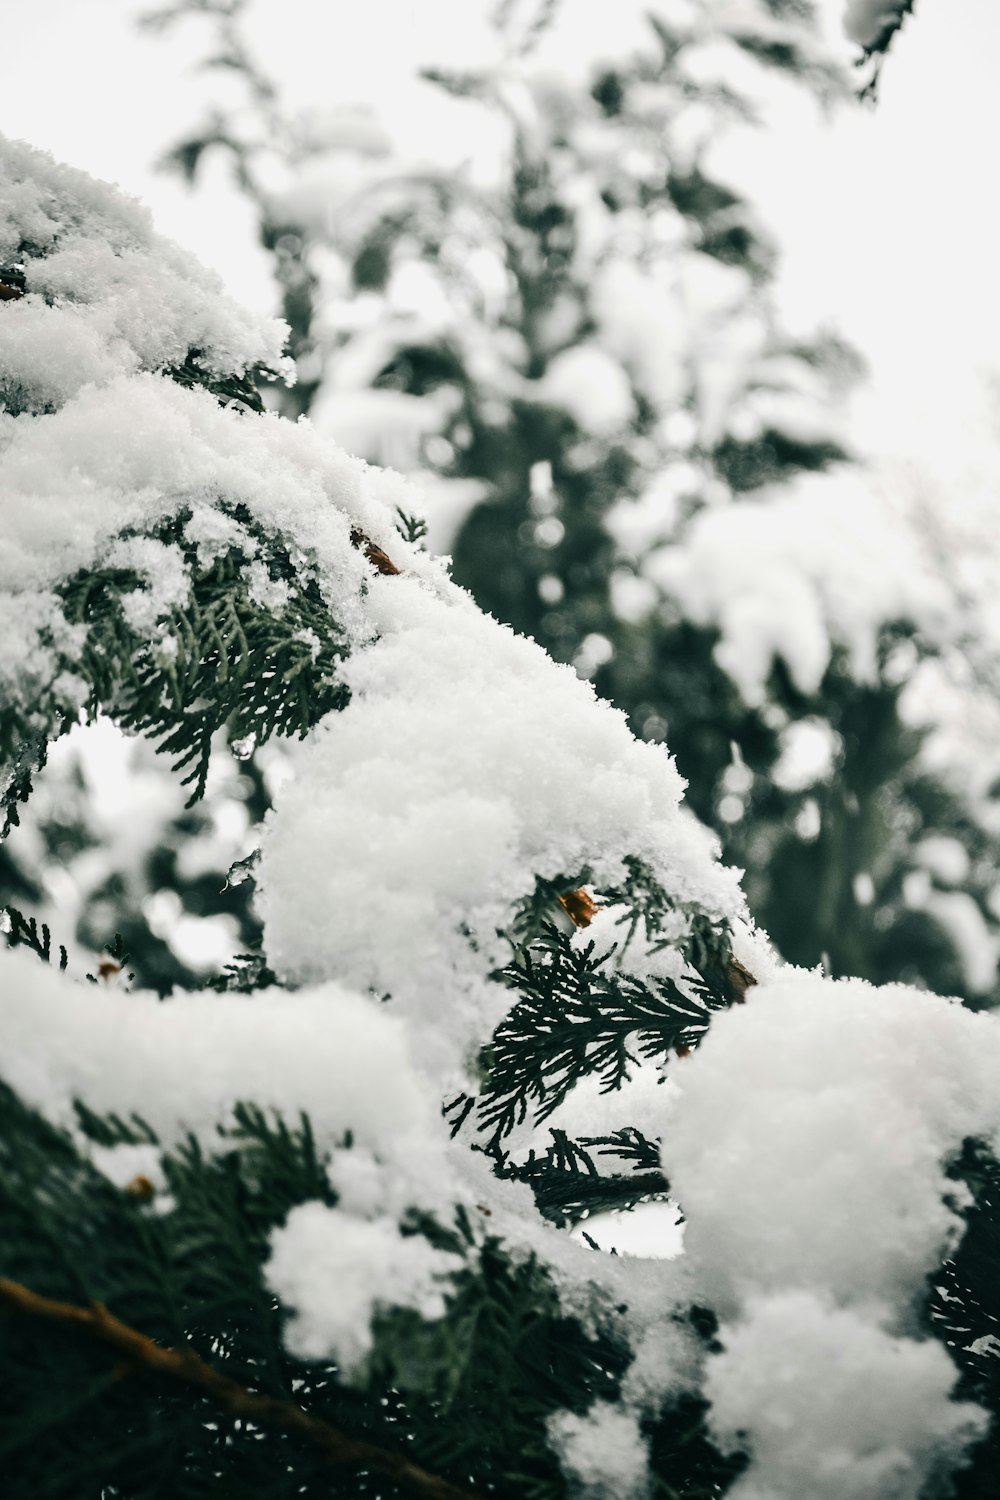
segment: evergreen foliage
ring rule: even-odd
[[[495,1497],[719,1500],[731,1493],[793,1492],[800,1349],[785,1350],[772,1388],[752,1320],[774,1304],[773,1243],[802,1239],[804,1278],[791,1292],[815,1303],[827,1336],[855,1323],[917,1393],[934,1419],[905,1446],[888,1417],[856,1454],[836,1403],[844,1366],[869,1380],[868,1344],[835,1345],[831,1371],[810,1370],[822,1403],[834,1389],[816,1480],[839,1461],[852,1497],[877,1462],[909,1500],[982,1437],[956,1493],[985,1496],[997,1437],[947,1398],[951,1349],[965,1395],[993,1414],[997,1163],[966,1121],[1000,1122],[974,1065],[993,1048],[992,1020],[921,994],[835,986],[777,963],[680,794],[667,754],[629,739],[620,716],[476,610],[421,549],[421,527],[393,478],[342,465],[312,510],[295,507],[321,460],[308,432],[264,411],[246,361],[192,353],[152,382],[158,420],[180,389],[219,445],[238,434],[288,482],[283,525],[197,483],[158,496],[159,515],[138,527],[99,517],[97,557],[44,584],[38,658],[11,674],[0,730],[12,824],[50,747],[82,716],[147,737],[203,809],[216,751],[245,756],[272,738],[304,739],[295,788],[352,802],[382,864],[346,917],[327,899],[340,969],[306,922],[283,923],[274,888],[286,880],[300,906],[328,874],[301,841],[301,868],[282,865],[281,817],[258,766],[251,803],[265,843],[230,862],[229,887],[243,947],[222,972],[180,994],[123,922],[86,985],[41,918],[7,906],[6,994],[0,1018],[15,1040],[0,1067],[0,1466],[9,1500],[199,1500],[210,1495]],[[642,631],[613,612],[614,505],[662,462],[639,390],[634,429],[588,446],[576,416],[519,388],[494,414],[462,348],[444,349],[399,346],[385,379],[416,397],[457,384],[469,441],[451,443],[452,478],[490,478],[496,493],[466,521],[457,562],[511,619],[578,664],[596,634],[613,647],[596,681],[643,726],[662,712],[705,751],[706,777],[693,799],[707,819],[732,767],[761,765],[762,838],[779,847],[789,813],[764,771],[778,753],[778,718],[744,703],[711,655],[714,634],[661,609]],[[760,1069],[786,1043],[789,1063],[824,1078],[822,1109],[850,1108],[927,1099],[911,1161],[899,1159],[900,1195],[887,1206],[890,1248],[846,1292],[792,1212],[764,1226],[764,1251],[734,1272],[718,1243],[685,1268],[598,1251],[592,1217],[664,1203],[715,1165],[681,1149],[674,1176],[666,1110],[570,1130],[565,1109],[585,1094],[638,1110],[644,1084],[686,1106],[688,1135],[730,1054]],[[938,788],[915,771],[889,663],[872,687],[835,660],[818,694],[846,749],[816,864],[802,863],[801,890],[861,967],[878,968],[843,885],[869,869],[899,894],[903,841],[943,817]],[[518,126],[511,190],[512,327],[526,338],[522,381],[541,381],[563,347],[540,332],[546,312],[568,298],[574,339],[589,333],[586,292],[571,275],[576,225],[547,158]],[[640,228],[667,199],[694,226],[695,252],[765,285],[770,257],[741,203],[693,164],[648,183],[619,181]],[[834,462],[840,450],[764,430],[754,445],[726,434],[697,450],[703,478],[729,489]],[[457,836],[415,856],[410,813],[428,842],[451,810],[425,765],[428,739],[456,803],[474,820],[486,802],[503,834],[489,850],[532,873],[497,898]],[[492,691],[530,747],[500,790],[467,775],[453,700],[438,704],[462,672],[471,688],[459,705],[497,720]],[[654,134],[680,42],[663,28],[652,74],[602,74],[591,100],[604,116]],[[941,1215],[936,1169],[949,1168],[968,1231],[930,1282],[923,1339],[913,1338],[913,1288],[956,1223]],[[67,186],[38,158],[32,166],[65,221],[85,202],[90,249],[114,228],[114,198]],[[307,242],[283,224],[286,295],[300,322],[299,358],[312,348]],[[15,309],[64,315],[72,299],[34,292],[53,246],[21,244]],[[956,1100],[892,1021],[902,1003],[956,1059]],[[735,30],[737,45],[772,66],[830,76],[794,38]],[[5,389],[4,433],[59,419],[21,377]],[[559,745],[544,740],[551,699],[594,774],[564,792]],[[356,282],[376,287],[404,238],[379,215]],[[856,1095],[844,1086],[843,1059],[822,1024],[860,1013]],[[726,1380],[751,1339],[748,1420],[726,1426]],[[394,989],[384,994],[355,954],[356,928],[392,952]],[[242,1093],[245,1069],[287,1101],[319,1062],[322,1087],[305,1110]],[[818,709],[776,666],[769,704],[806,718]],[[781,1130],[810,1129],[795,1077],[782,1074]],[[628,640],[672,692],[621,682]],[[502,721],[493,762],[475,775],[500,782],[519,747]],[[462,199],[436,183],[418,247]],[[109,407],[150,373],[133,364],[96,389]],[[755,1077],[728,1074],[750,1128],[760,1126]],[[736,1184],[729,1228],[771,1211]],[[551,829],[522,815],[527,780],[544,791]],[[370,765],[385,761],[388,809],[367,804]],[[180,595],[138,561],[168,557],[186,584]],[[412,643],[448,651],[438,677],[421,675]],[[189,892],[207,875],[178,861],[159,878]],[[702,1198],[702,1246],[728,1205],[710,1201],[724,1170]],[[393,930],[415,911],[424,947],[415,959]],[[473,536],[497,525],[498,548],[489,578]],[[845,1201],[868,1163],[848,1154],[837,1182]],[[791,985],[801,987],[797,1024],[775,1029]],[[913,939],[912,971],[923,979],[938,956]],[[208,0],[232,36],[240,0]],[[200,547],[198,504],[214,516],[214,544]],[[99,1055],[111,1023],[120,1028],[121,1054]],[[801,16],[793,0],[769,0],[772,17]],[[23,1030],[24,997],[37,1004],[37,1029]],[[742,762],[719,750],[727,734],[744,746]],[[528,582],[506,527],[522,534]],[[564,592],[543,611],[545,577]],[[785,1438],[767,1447],[772,1408]],[[193,173],[206,142],[183,148]],[[691,1083],[671,1088],[691,1052]]]
[[[509,60],[488,71],[428,70],[426,77],[446,94],[487,110],[508,133],[510,161],[496,187],[394,156],[385,142],[358,148],[349,124],[300,122],[246,39],[241,5],[220,12],[218,58],[244,83],[255,130],[233,112],[184,139],[169,158],[193,180],[208,151],[225,152],[254,208],[273,263],[302,378],[282,402],[290,416],[305,410],[363,456],[420,473],[463,518],[446,545],[457,577],[484,608],[591,677],[599,693],[625,710],[636,736],[667,742],[689,784],[688,803],[721,838],[725,859],[746,871],[751,908],[788,960],[883,982],[915,982],[986,1005],[996,991],[963,948],[972,924],[994,944],[992,817],[924,759],[923,739],[903,700],[920,664],[943,653],[910,618],[885,613],[872,674],[835,640],[826,671],[806,690],[778,650],[757,702],[733,680],[721,634],[654,565],[661,553],[683,553],[708,510],[794,491],[804,475],[842,472],[852,458],[831,412],[861,370],[855,354],[822,329],[810,342],[783,334],[770,303],[775,251],[751,204],[712,170],[712,144],[732,123],[753,115],[752,98],[692,63],[710,28],[757,65],[837,100],[848,86],[818,42],[809,5],[765,4],[690,23],[651,17],[649,46],[637,55],[594,60],[588,90],[528,65],[559,12],[540,7],[531,26],[499,13],[498,40]],[[599,281],[624,244],[650,282],[690,266],[689,327],[650,332],[651,353],[628,353]],[[940,839],[956,840],[966,852],[964,928],[951,891],[921,865],[921,849]],[[829,743],[829,763],[799,783],[784,774],[787,747],[821,727]],[[581,347],[615,360],[619,376],[584,404],[589,371],[563,362]],[[417,316],[396,289],[415,268],[432,282],[447,312]],[[865,44],[869,80],[911,6],[882,5],[879,33]],[[727,307],[700,312],[699,259],[732,277]],[[685,111],[695,102],[711,122],[693,151],[687,146]],[[730,363],[721,381],[712,364],[730,339]],[[487,254],[493,267],[482,284],[469,264]],[[325,209],[309,174],[330,176]],[[631,407],[618,421],[601,410],[607,399]],[[744,354],[747,325],[758,326],[752,359]],[[666,337],[680,342],[675,354],[654,349]],[[160,18],[171,25],[187,13],[181,5]],[[343,182],[367,184],[340,202]],[[726,603],[738,616],[740,580]]]
[[[335,1366],[290,1358],[281,1343],[282,1310],[262,1279],[269,1234],[298,1202],[336,1202],[306,1119],[293,1126],[241,1105],[210,1157],[193,1138],[160,1157],[165,1186],[159,1191],[143,1176],[119,1188],[91,1164],[68,1133],[48,1125],[5,1087],[0,1089],[0,1230],[6,1276],[49,1298],[111,1306],[118,1317],[167,1347],[193,1349],[240,1385],[296,1405],[352,1437],[391,1449],[480,1492],[547,1497],[565,1493],[544,1436],[547,1416],[613,1397],[630,1356],[608,1308],[605,1331],[590,1337],[562,1311],[543,1268],[532,1260],[513,1265],[499,1242],[460,1217],[454,1228],[422,1226],[441,1246],[460,1249],[468,1261],[441,1323],[425,1325],[408,1313],[384,1314],[376,1349],[361,1381],[345,1386]],[[19,1376],[6,1383],[0,1429],[0,1452],[10,1499],[167,1495],[183,1500],[209,1493],[390,1495],[403,1492],[372,1476],[339,1473],[304,1444],[212,1409],[198,1390],[185,1391],[141,1368],[130,1369],[71,1330],[43,1330],[16,1315],[0,1319],[0,1365]],[[721,1476],[735,1472],[706,1444],[696,1403],[663,1410],[652,1431],[685,1495],[715,1496]],[[619,1180],[599,1195],[567,1190],[571,1159],[588,1161],[587,1151],[556,1138],[557,1159],[518,1175],[539,1180],[547,1212],[573,1201],[577,1216],[604,1203],[630,1203],[665,1188],[657,1174],[636,1175],[629,1193]],[[141,1120],[97,1116],[80,1103],[76,1109],[82,1136],[103,1148],[157,1145],[155,1133]],[[655,1152],[631,1140],[586,1143],[650,1158]]]
[[[89,570],[70,578],[60,591],[66,620],[89,627],[80,665],[90,686],[89,712],[110,709],[123,728],[148,734],[193,788],[188,806],[204,795],[213,738],[225,725],[231,740],[262,744],[274,734],[303,736],[327,711],[344,707],[348,694],[336,680],[336,664],[346,652],[306,558],[293,560],[282,540],[267,536],[245,511],[231,514],[241,533],[239,541],[206,567],[199,566],[196,546],[185,540],[184,529],[191,515],[183,513],[152,535],[162,546],[179,547],[192,584],[188,600],[164,619],[160,645],[151,648],[126,622],[122,602],[140,583],[135,574],[122,570]],[[268,581],[287,591],[280,618],[254,598],[247,565],[249,557],[265,565]]]
[[[246,1100],[220,1125],[210,1149],[193,1133],[167,1144],[139,1113],[101,1112],[77,1097],[73,1122],[53,1123],[0,1083],[0,1235],[2,1270],[0,1460],[10,1500],[169,1496],[189,1500],[209,1493],[390,1495],[414,1490],[355,1463],[331,1463],[329,1453],[214,1401],[192,1372],[210,1367],[217,1385],[273,1400],[431,1472],[429,1481],[501,1495],[563,1496],[566,1484],[546,1426],[550,1418],[615,1400],[633,1356],[620,1308],[608,1299],[584,1321],[566,1309],[550,1273],[535,1255],[516,1255],[463,1207],[449,1224],[415,1212],[402,1228],[461,1259],[441,1318],[429,1323],[404,1306],[376,1312],[373,1351],[359,1372],[290,1354],[285,1337],[289,1314],[266,1280],[272,1236],[297,1206],[338,1204],[329,1162],[306,1116],[292,1123]],[[12,766],[10,808],[34,795],[31,772],[78,717],[105,717],[153,742],[198,803],[221,739],[244,755],[273,736],[302,736],[351,697],[337,671],[350,651],[307,550],[261,524],[247,507],[216,501],[225,539],[205,552],[189,506],[144,530],[128,528],[109,541],[110,556],[170,557],[183,573],[186,589],[154,611],[136,608],[157,586],[149,567],[99,561],[69,574],[52,589],[54,615],[41,644],[51,652],[44,690],[4,701],[1,749]],[[585,897],[575,880],[538,880],[536,894],[513,913],[510,963],[496,977],[518,996],[515,1008],[482,1057],[482,1092],[473,1127],[500,1180],[530,1184],[544,1215],[567,1226],[599,1211],[668,1196],[654,1143],[632,1129],[574,1142],[556,1129],[551,1150],[517,1163],[503,1144],[513,1122],[549,1114],[576,1081],[596,1070],[607,1087],[623,1080],[631,1056],[659,1054],[702,1033],[708,1000],[696,981],[689,997],[673,980],[640,984],[551,926],[553,910],[569,923],[588,921],[603,900],[621,903],[630,943],[642,930],[655,950],[698,928],[699,907],[671,898],[643,859],[632,857],[624,884]],[[685,1396],[665,1398],[649,1416],[650,1435],[679,1493],[712,1496],[742,1462],[717,1455],[703,1431],[704,1404]],[[191,358],[165,375],[264,419],[246,373],[220,377]],[[253,996],[280,983],[259,944],[257,940],[210,984],[220,995]],[[179,1367],[119,1358],[80,1320],[107,1306],[137,1347],[179,1351]],[[52,966],[56,957],[48,926],[9,905],[6,938]],[[111,940],[92,980],[99,989],[134,981],[130,931]],[[257,857],[236,861],[229,882],[241,898],[255,883]],[[383,574],[398,571],[357,527],[351,539]],[[413,545],[422,539],[420,519],[399,511],[400,532]],[[716,924],[697,951],[729,947],[725,924]],[[139,983],[158,979],[139,958]]]
[[[998,1409],[1000,1369],[996,1355],[1000,1352],[1000,1306],[998,1302],[996,1269],[1000,1255],[1000,1198],[1000,1168],[992,1151],[984,1142],[970,1139],[952,1169],[954,1177],[969,1190],[972,1200],[964,1210],[967,1226],[955,1254],[932,1280],[926,1310],[931,1328],[945,1343],[961,1370],[960,1391],[993,1411]],[[968,1465],[954,1481],[955,1500],[979,1500],[989,1494],[995,1482],[998,1453],[998,1436],[995,1425],[988,1437],[974,1448]]]
[[[705,1031],[713,1004],[705,991],[686,994],[673,980],[661,979],[650,985],[625,975],[609,973],[610,953],[595,957],[593,944],[575,947],[567,935],[548,925],[534,943],[518,948],[500,976],[516,992],[519,998],[494,1035],[489,1051],[488,1082],[479,1106],[479,1118],[496,1145],[530,1114],[538,1123],[551,1115],[582,1076],[596,1075],[605,1093],[618,1089],[639,1058],[665,1058],[673,1048],[691,1048]]]

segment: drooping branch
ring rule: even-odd
[[[135,1367],[198,1390],[237,1417],[302,1437],[320,1452],[330,1464],[378,1474],[425,1500],[477,1500],[473,1493],[427,1471],[401,1455],[354,1438],[288,1400],[264,1395],[246,1388],[213,1367],[194,1350],[166,1348],[116,1317],[100,1302],[82,1306],[40,1296],[18,1282],[0,1276],[0,1306],[13,1313],[61,1326],[111,1348]]]

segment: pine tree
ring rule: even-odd
[[[0,1014],[1,1465],[9,1500],[214,1495],[610,1496],[913,1496],[963,1463],[995,1404],[989,1357],[998,1062],[997,1020],[916,990],[830,981],[777,963],[704,829],[681,804],[682,782],[662,745],[640,742],[576,674],[481,612],[413,538],[416,497],[398,476],[365,467],[304,427],[257,409],[251,371],[281,372],[281,328],[254,324],[183,253],[156,238],[136,204],[27,148],[3,142],[0,160],[0,478],[5,546],[0,558],[5,802],[22,807],[50,744],[98,713],[157,746],[198,803],[221,740],[288,741],[289,774],[266,818],[251,876],[263,946],[210,985],[164,998],[129,983],[121,943],[84,975],[52,931],[11,911]],[[679,1202],[687,1218],[685,1256],[669,1261],[609,1255],[567,1232],[605,1211]],[[991,1438],[958,1478],[959,1494],[986,1493]]]
[[[358,455],[414,473],[425,487],[432,534],[480,605],[589,677],[643,739],[667,740],[688,783],[688,804],[721,839],[726,859],[746,870],[750,908],[789,960],[884,982],[904,980],[987,1004],[996,993],[995,794],[969,788],[934,747],[937,723],[911,711],[927,672],[939,671],[971,706],[951,630],[941,631],[938,549],[880,479],[852,461],[837,408],[859,365],[839,340],[821,332],[808,344],[781,333],[770,292],[776,251],[752,208],[714,167],[714,143],[753,109],[753,89],[769,73],[842,101],[851,88],[820,44],[808,5],[763,1],[727,9],[692,4],[651,20],[644,46],[593,63],[586,87],[553,67],[560,40],[532,59],[559,15],[540,11],[525,36],[507,7],[505,60],[489,73],[433,73],[429,81],[453,100],[456,136],[472,138],[485,113],[504,142],[503,164],[488,187],[477,173],[414,164],[363,111],[297,114],[252,55],[238,4],[221,10],[216,58],[246,85],[248,108],[215,118],[177,145],[171,160],[193,180],[207,151],[225,149],[259,214],[261,242],[271,253],[301,379],[279,403],[287,415],[304,414]],[[854,16],[853,31],[874,68],[906,11],[885,5]]]

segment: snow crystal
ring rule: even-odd
[[[284,579],[271,577],[265,565],[258,559],[251,563],[248,573],[248,590],[251,600],[260,607],[279,614],[286,607],[290,593],[290,584]]]
[[[20,595],[0,592],[0,637],[4,648],[0,656],[0,687],[6,700],[12,702],[20,698],[26,703],[36,705],[52,683],[58,651],[75,656],[85,639],[86,626],[68,624],[64,619],[58,599],[48,591]]]
[[[620,1500],[624,1496],[639,1500],[647,1491],[647,1450],[635,1413],[605,1402],[596,1402],[584,1416],[562,1411],[550,1419],[548,1425],[549,1438],[559,1457],[563,1469],[575,1482],[573,1491],[596,1500]]]
[[[708,1422],[723,1449],[750,1448],[751,1468],[729,1493],[736,1500],[890,1500],[917,1500],[926,1479],[943,1462],[956,1463],[969,1442],[983,1434],[987,1418],[977,1407],[948,1399],[958,1374],[940,1343],[893,1337],[854,1311],[831,1308],[807,1292],[794,1291],[750,1303],[745,1319],[722,1330],[724,1352],[710,1361],[705,1392],[712,1404]]]
[[[372,1221],[359,1220],[317,1201],[296,1205],[283,1227],[271,1234],[271,1254],[264,1270],[268,1284],[293,1314],[284,1335],[290,1352],[306,1359],[334,1358],[348,1376],[357,1372],[372,1347],[371,1319],[376,1310],[388,1307],[409,1307],[429,1321],[442,1317],[445,1310],[443,1282],[463,1264],[458,1256],[432,1247],[421,1234],[403,1235],[394,1221],[382,1218]]]
[[[4,307],[3,336],[0,346],[0,387],[5,405],[17,412],[29,411],[42,412],[60,405],[89,383],[105,384],[117,375],[137,365],[137,361],[127,348],[112,350],[78,307],[52,308],[31,295]]]

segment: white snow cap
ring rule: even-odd
[[[306,1112],[322,1152],[338,1145],[350,1131],[358,1147],[376,1157],[392,1175],[391,1206],[449,1201],[449,1178],[444,1155],[447,1133],[435,1101],[414,1066],[404,1025],[373,998],[352,993],[333,983],[293,993],[273,989],[252,996],[206,992],[176,995],[166,1003],[155,995],[73,982],[24,950],[0,950],[0,1052],[4,1079],[21,1097],[61,1126],[74,1124],[73,1101],[82,1098],[94,1111],[144,1118],[168,1148],[193,1131],[208,1151],[223,1148],[216,1127],[230,1122],[234,1105],[243,1100],[293,1121]]]
[[[563,1411],[548,1422],[549,1436],[565,1471],[575,1482],[572,1492],[585,1496],[590,1500],[640,1500],[647,1492],[647,1450],[635,1413],[605,1402],[596,1402],[583,1417]]]
[[[760,705],[775,658],[782,657],[797,688],[806,695],[817,692],[836,647],[844,648],[853,677],[864,683],[876,680],[878,643],[884,626],[900,619],[915,623],[930,639],[946,639],[953,602],[932,551],[900,516],[886,488],[857,474],[844,471],[800,478],[794,485],[700,512],[682,543],[650,554],[643,571],[680,605],[686,617],[721,632],[715,656],[750,705]]]
[[[954,1461],[962,1445],[982,1430],[981,1413],[948,1400],[957,1374],[939,1343],[903,1337],[929,1274],[956,1241],[964,1226],[951,1205],[965,1193],[943,1170],[970,1135],[995,1141],[1000,1123],[1000,1027],[996,1018],[900,985],[877,988],[859,981],[834,982],[793,970],[753,989],[746,1004],[717,1017],[699,1051],[674,1073],[678,1084],[664,1135],[664,1167],[687,1216],[685,1244],[695,1282],[722,1317],[720,1336],[725,1352],[710,1361],[707,1385],[720,1441],[748,1445],[754,1462],[735,1493],[744,1500],[793,1500],[804,1492],[837,1500],[916,1496],[932,1460]]]
[[[708,1419],[714,1436],[725,1450],[750,1444],[753,1463],[729,1493],[732,1500],[886,1500],[916,1500],[930,1474],[958,1462],[969,1443],[984,1434],[987,1417],[974,1406],[949,1400],[957,1374],[940,1343],[892,1337],[855,1311],[831,1308],[806,1292],[790,1292],[752,1302],[744,1319],[723,1331],[724,1352],[710,1361],[705,1391],[712,1404]]]
[[[516,903],[533,892],[536,878],[572,877],[587,866],[596,885],[619,881],[627,853],[646,859],[673,898],[733,919],[743,912],[736,873],[716,863],[714,842],[680,805],[683,783],[664,748],[634,740],[621,713],[596,699],[592,689],[530,642],[473,609],[464,596],[439,597],[411,578],[373,579],[367,601],[379,638],[350,658],[343,673],[354,695],[348,711],[326,717],[297,757],[295,780],[280,792],[264,833],[258,887],[269,958],[285,976],[302,983],[336,974],[355,986],[386,993],[428,1022],[447,1008],[452,1045],[486,1040],[512,995],[484,978],[509,952],[496,933],[509,924]]]
[[[421,1234],[403,1235],[394,1221],[384,1218],[373,1221],[359,1220],[320,1202],[308,1202],[293,1208],[284,1226],[271,1236],[271,1255],[264,1271],[270,1287],[295,1312],[285,1336],[290,1351],[306,1359],[334,1358],[348,1376],[356,1372],[372,1347],[371,1318],[377,1309],[390,1306],[411,1307],[427,1320],[439,1319],[445,1311],[443,1288],[452,1272],[463,1264],[458,1256],[433,1248]]]
[[[995,1017],[911,988],[829,980],[794,971],[751,990],[749,1002],[717,1017],[698,1052],[673,1074],[678,1085],[664,1145],[665,1169],[689,1219],[685,1240],[714,1306],[730,1308],[753,1290],[805,1286],[847,1301],[903,1305],[961,1226],[942,1200],[956,1188],[941,1168],[968,1135],[991,1136],[1000,1125],[1000,1026]]]
[[[224,294],[220,279],[181,248],[153,232],[149,211],[112,187],[54,161],[47,154],[0,136],[0,266],[22,266],[28,295],[4,306],[3,340],[0,349],[0,385],[20,385],[34,410],[61,404],[88,383],[104,384],[116,375],[183,364],[193,351],[203,369],[225,374],[259,365],[285,369],[281,355],[288,328],[282,321],[252,317]]]

